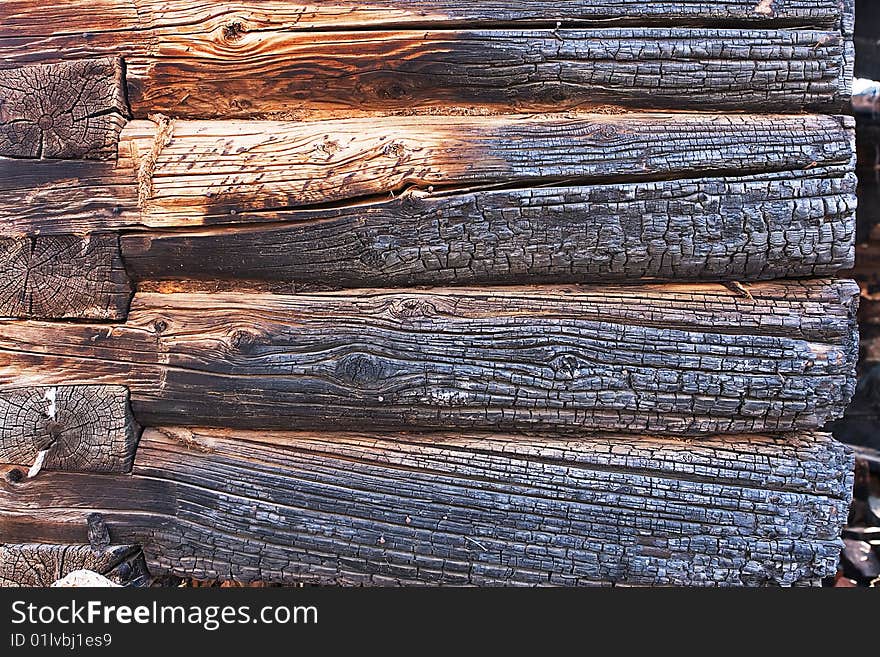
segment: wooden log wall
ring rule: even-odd
[[[855,123],[848,113],[853,65],[853,6],[850,0],[516,2],[429,0],[318,3],[157,0],[5,0],[0,7],[0,538],[0,584],[47,584],[77,564],[132,583],[154,575],[285,583],[540,585],[580,584],[804,585],[833,574],[852,484],[852,455],[820,428],[841,415],[856,386],[858,285],[836,275],[853,266],[856,231]]]

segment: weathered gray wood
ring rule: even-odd
[[[15,237],[31,235],[63,235],[115,231],[128,226],[137,226],[139,220],[137,174],[124,160],[118,163],[72,160],[25,160],[0,157],[0,235]]]
[[[121,257],[118,234],[90,234],[85,236],[69,235],[35,236],[19,238],[0,238],[0,317],[55,319],[119,320],[125,318],[132,291]]]
[[[615,435],[574,439],[493,435],[376,434],[255,432],[170,428],[146,430],[132,477],[110,479],[54,472],[35,480],[2,484],[0,515],[15,540],[48,534],[75,534],[89,509],[100,509],[115,537],[143,543],[151,571],[205,579],[336,584],[471,584],[484,585],[667,584],[715,586],[810,583],[835,572],[852,486],[852,452],[823,434],[796,434],[783,437],[713,437],[693,442]]]
[[[0,392],[0,462],[30,466],[36,462],[41,452],[47,452],[41,459],[41,469],[98,472],[129,472],[140,431],[130,413],[127,390],[120,386],[58,386],[14,389]]]
[[[856,353],[855,317],[858,289],[851,281],[814,281],[757,284],[741,292],[715,284],[575,287],[458,288],[430,290],[364,290],[334,293],[279,295],[242,291],[226,293],[136,294],[127,324],[114,327],[33,322],[0,322],[0,387],[12,387],[23,378],[34,384],[111,383],[130,385],[135,419],[147,426],[172,424],[288,428],[401,427],[583,430],[592,429],[698,434],[815,428],[840,415],[853,390]]]
[[[124,56],[128,65],[129,95],[137,117],[154,111],[195,118],[262,116],[290,112],[373,111],[471,102],[556,108],[603,102],[636,106],[795,110],[805,107],[842,110],[847,100],[852,68],[852,1],[786,2],[725,1],[644,3],[631,1],[521,2],[337,2],[308,5],[296,2],[191,3],[184,0],[103,0],[85,8],[48,7],[34,0],[6,0],[0,15],[0,60],[5,66],[111,54]]]
[[[122,237],[122,247],[129,274],[138,279],[242,279],[344,286],[451,284],[610,281],[648,277],[672,280],[749,280],[830,275],[853,264],[855,196],[855,176],[812,178],[809,171],[774,180],[735,177],[441,194],[412,191],[399,198],[362,207],[277,212],[273,215],[282,225],[207,228],[193,232],[156,232]]]
[[[118,137],[128,115],[123,78],[122,60],[105,58],[21,67],[16,69],[0,70],[0,156],[26,158],[110,159],[116,155]]]
[[[128,545],[113,545],[96,555],[88,545],[69,544],[65,545],[32,543],[30,544],[0,544],[0,587],[46,587],[75,570],[88,569],[109,577],[118,583],[128,583],[138,571],[138,561],[143,558],[138,546]]]

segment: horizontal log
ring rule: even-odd
[[[118,583],[127,583],[144,576],[142,554],[139,547],[131,545],[114,545],[97,554],[87,545],[31,544],[0,544],[0,587],[49,587],[56,581],[76,570],[87,569],[106,576]]]
[[[21,318],[60,319],[124,320],[132,293],[128,277],[122,263],[118,236],[111,234],[91,234],[83,237],[75,235],[57,235],[16,238],[0,238],[0,281],[3,285],[0,300],[0,316]]]
[[[114,538],[142,542],[151,572],[207,579],[295,583],[396,585],[400,584],[537,585],[640,584],[719,586],[808,584],[835,572],[853,482],[851,451],[825,435],[712,437],[696,442],[616,435],[574,439],[494,435],[326,434],[166,428],[146,430],[132,476],[106,477],[53,472],[37,479],[0,484],[0,516],[13,540],[31,540],[50,535],[80,535],[86,513],[99,508]]]
[[[811,115],[787,116],[623,113],[615,115],[582,113],[569,115],[445,117],[389,117],[381,121],[360,119],[315,122],[175,121],[157,128],[152,122],[133,121],[123,131],[121,148],[139,163],[142,223],[154,227],[279,220],[279,211],[330,204],[363,206],[412,188],[519,186],[528,187],[568,181],[599,183],[707,176],[773,175],[787,178],[798,172],[811,172],[818,178],[849,173],[854,157],[852,118]]]
[[[14,389],[0,392],[0,462],[30,466],[34,464],[29,476],[35,476],[40,469],[97,472],[126,472],[130,470],[140,430],[130,414],[127,389],[120,386],[58,386]]]
[[[118,136],[128,115],[123,78],[123,65],[120,59],[81,60],[0,70],[0,156],[29,158],[108,159],[116,156]]]
[[[642,113],[604,114],[572,113],[540,115],[393,117],[312,122],[178,121],[131,121],[122,132],[117,167],[81,162],[20,162],[1,159],[0,214],[6,234],[93,232],[113,228],[161,228],[223,223],[298,221],[292,210],[335,204],[356,209],[380,203],[408,189],[433,187],[435,192],[473,191],[482,188],[632,183],[642,180],[687,179],[699,184],[704,177],[737,179],[846,178],[854,161],[854,123],[850,117],[753,115],[660,114]]]
[[[855,317],[858,289],[854,282],[816,281],[757,284],[741,291],[715,284],[576,287],[464,288],[390,291],[382,290],[286,295],[244,292],[220,293],[136,294],[127,324],[117,326],[31,322],[0,322],[0,386],[113,383],[130,386],[135,417],[142,425],[238,426],[256,428],[358,428],[366,422],[378,428],[467,428],[580,430],[593,429],[692,434],[813,429],[840,415],[853,390],[856,353]]]
[[[135,114],[141,118],[154,111],[187,118],[248,117],[306,112],[391,110],[451,103],[481,103],[554,108],[606,103],[659,108],[670,107],[791,110],[806,108],[839,111],[848,101],[853,61],[851,0],[785,3],[725,2],[664,2],[649,8],[642,2],[620,1],[557,3],[439,2],[332,2],[313,6],[292,2],[199,3],[151,0],[104,0],[89,7],[47,7],[32,0],[9,0],[0,13],[0,59],[5,67],[111,55],[126,58],[128,93]]]
[[[751,280],[832,275],[853,265],[855,195],[853,174],[817,179],[806,173],[776,180],[728,177],[435,194],[413,190],[396,199],[359,206],[320,210],[282,211],[272,215],[284,223],[265,226],[216,227],[187,232],[154,232],[122,236],[121,242],[128,273],[138,280],[176,279],[288,281],[329,286],[413,285],[606,281],[648,278],[672,280]]]

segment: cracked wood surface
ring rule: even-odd
[[[793,173],[814,171],[821,178],[825,167],[838,168],[841,176],[852,170],[854,154],[852,117],[809,115],[733,115],[625,113],[613,115],[577,113],[540,115],[395,117],[309,122],[173,121],[157,155],[152,157],[156,127],[152,122],[132,121],[123,132],[121,148],[140,162],[142,223],[154,227],[273,220],[272,211],[322,205],[384,200],[410,187],[483,186],[526,186],[571,180],[594,183],[707,176],[774,174],[789,178]]]
[[[458,288],[426,290],[372,290],[286,295],[241,291],[226,293],[136,294],[127,324],[115,326],[12,321],[0,323],[0,386],[113,383],[130,386],[134,417],[143,425],[235,426],[253,428],[358,428],[366,422],[378,428],[488,428],[500,430],[606,430],[700,434],[813,429],[840,415],[853,392],[857,341],[855,323],[858,289],[850,280],[759,283],[740,293],[717,284],[578,287]]]
[[[854,232],[853,119],[821,116],[571,113],[543,115],[396,117],[309,122],[181,121],[131,121],[123,131],[118,163],[5,163],[10,176],[1,183],[0,217],[6,234],[153,230],[146,237],[123,235],[126,267],[135,278],[210,278],[284,280],[337,286],[496,283],[606,280],[639,278],[740,280],[828,275],[852,265]],[[271,226],[221,229],[218,224],[271,224]]]
[[[35,479],[0,483],[0,511],[8,541],[78,540],[84,529],[86,515],[98,508],[115,540],[142,544],[152,573],[205,579],[334,584],[474,584],[478,585],[641,584],[720,586],[809,584],[835,572],[852,486],[852,452],[825,434],[719,437],[685,442],[657,437],[608,435],[577,439],[497,435],[308,433],[164,428],[146,430],[131,476],[106,476],[46,472]]]
[[[189,118],[244,117],[346,110],[369,112],[466,103],[555,107],[608,103],[634,106],[780,110],[841,110],[847,103],[853,64],[852,1],[784,2],[700,2],[652,3],[620,1],[558,3],[540,2],[331,2],[313,6],[292,2],[193,2],[158,0],[103,0],[88,4],[62,2],[50,7],[32,0],[6,0],[0,9],[0,59],[5,67],[116,54],[126,59],[129,98],[137,117],[154,111]]]
[[[270,215],[279,223],[125,235],[121,240],[127,271],[138,280],[174,279],[291,281],[341,287],[373,286],[378,280],[389,286],[452,284],[607,281],[652,278],[671,280],[754,280],[831,275],[853,265],[855,195],[853,174],[815,179],[808,172],[786,178],[732,177],[691,179],[435,194],[413,190],[396,199],[359,206],[320,210],[278,211]]]
[[[115,581],[126,581],[137,571],[137,563],[142,557],[140,550],[136,545],[119,545],[111,546],[96,555],[89,545],[64,544],[66,545],[30,543],[32,544],[0,544],[0,587],[49,587],[52,583],[76,570],[87,569],[109,577]]]
[[[110,159],[115,157],[119,134],[128,116],[123,77],[123,65],[120,59],[81,60],[0,70],[0,156],[17,158],[84,159]]]
[[[132,293],[129,279],[122,262],[118,234],[91,234],[86,236],[68,235],[35,236],[19,238],[0,238],[0,316],[20,318],[59,319],[124,320]]]
[[[87,386],[32,387],[0,391],[0,462],[30,466],[36,461],[41,452],[45,452],[41,462],[43,469],[56,470],[99,472],[129,472],[140,431],[130,413],[128,392],[125,387],[109,385]]]

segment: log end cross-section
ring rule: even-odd
[[[130,470],[139,430],[129,411],[128,392],[123,386],[59,386],[22,388],[0,393],[0,462],[30,466],[29,476],[34,476],[42,469],[97,472],[126,472]]]
[[[111,159],[115,157],[118,138],[128,114],[123,81],[123,62],[119,59],[105,58],[29,66],[0,71],[0,156],[25,158]]]
[[[125,545],[114,545],[96,554],[89,545],[67,544],[35,544],[12,544],[0,545],[0,587],[46,587],[74,571],[85,569],[104,575],[119,583],[126,583],[143,575],[142,554],[137,546]]]
[[[0,316],[19,318],[117,320],[124,319],[132,292],[121,257],[118,236],[110,234],[95,234],[82,237],[74,235],[38,236],[15,238],[0,238]]]

